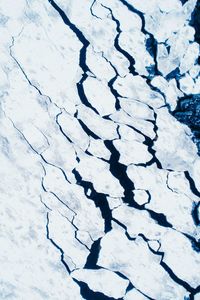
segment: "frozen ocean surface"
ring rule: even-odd
[[[200,85],[200,0],[48,0],[0,0],[0,208],[0,300],[146,300],[200,300]]]

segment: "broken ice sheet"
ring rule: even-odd
[[[78,279],[78,280],[86,282],[93,291],[97,291],[102,293],[106,295],[107,296],[112,297],[116,299],[121,298],[125,295],[129,282],[128,280],[122,278],[115,273],[105,269],[92,270],[86,269],[82,269],[84,270],[76,270],[72,273],[72,277]]]
[[[164,299],[168,297],[182,299],[187,293],[183,287],[176,285],[170,277],[159,264],[160,259],[149,251],[146,243],[140,238],[136,239],[134,242],[127,239],[122,229],[118,227],[116,227],[102,239],[100,255],[98,260],[98,264],[113,271],[118,271],[127,277],[132,283],[137,288],[142,291],[150,297],[154,299]]]
[[[194,24],[198,10],[197,0],[181,1],[177,0],[161,1],[130,0],[90,1],[50,0],[45,2],[20,0],[14,8],[12,1],[3,0],[0,10],[1,64],[0,83],[0,144],[1,240],[0,261],[3,271],[0,286],[0,299],[25,299],[86,300],[107,299],[142,300],[146,299],[167,300],[199,299],[199,268],[200,160],[197,153],[199,128],[198,116],[199,72],[199,62],[198,25]],[[176,120],[176,107],[183,98],[195,102],[195,123],[190,129]],[[189,111],[188,118],[194,111]]]

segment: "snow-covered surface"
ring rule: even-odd
[[[179,97],[200,93],[199,45],[194,39],[195,30],[189,23],[197,1],[161,0],[47,0],[0,0],[0,100],[0,263],[1,267],[0,286],[0,299],[38,300],[42,299],[59,300],[102,300],[106,299],[143,300],[147,299],[162,300],[198,300],[200,296],[200,203],[200,158],[197,154],[197,147],[192,141],[192,132],[187,126],[180,123],[169,113],[176,108]],[[175,76],[178,67],[179,77]]]

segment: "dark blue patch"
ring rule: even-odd
[[[190,94],[192,95],[187,95],[180,98],[178,100],[176,109],[172,112],[172,114],[177,120],[186,125],[190,128],[193,134],[193,140],[196,144],[198,149],[198,154],[200,154],[200,94]]]
[[[101,269],[99,268],[101,267],[97,266],[97,262],[98,260],[100,249],[101,249],[100,244],[101,238],[99,238],[99,239],[93,242],[90,252],[90,254],[88,255],[86,263],[84,267],[86,269]]]
[[[194,35],[195,40],[199,45],[200,43],[200,1],[198,0],[197,1],[197,2],[194,10],[191,16],[191,20],[189,24],[195,29],[195,37]]]
[[[116,298],[110,297],[107,296],[102,293],[98,292],[95,292],[90,289],[87,284],[81,281],[74,279],[75,282],[79,285],[81,294],[84,299],[89,300],[115,300],[117,299]],[[123,298],[119,298],[116,300],[122,300],[123,300]]]

